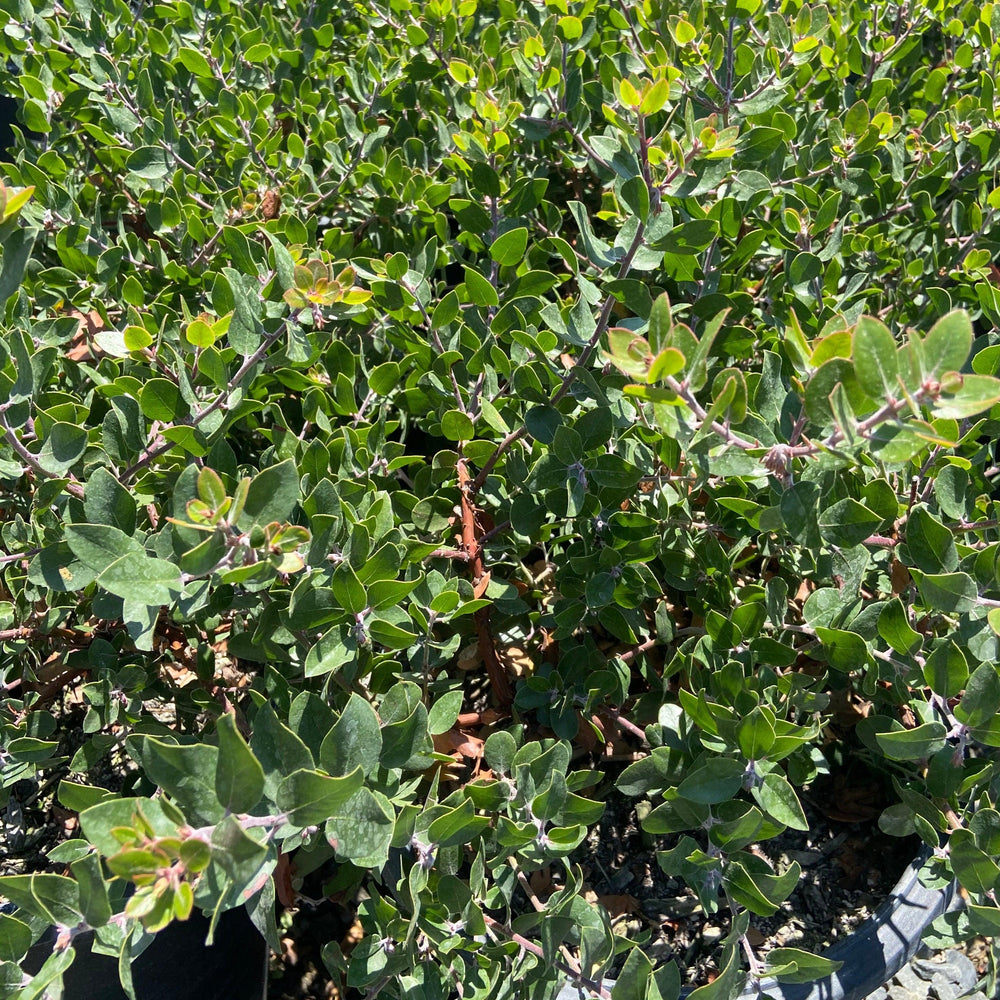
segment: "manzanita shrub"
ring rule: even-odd
[[[697,989],[698,1000],[725,1000],[766,974],[792,983],[828,973],[833,963],[792,948],[756,954],[746,934],[753,916],[773,914],[797,883],[798,864],[776,871],[750,847],[807,822],[799,794],[842,753],[880,760],[893,789],[880,827],[932,847],[925,881],[963,884],[969,906],[936,926],[937,940],[999,931],[1000,549],[993,442],[1000,416],[1000,273],[995,266],[1000,157],[995,91],[1000,5],[878,0],[693,2],[362,0],[349,4],[213,0],[2,0],[2,78],[23,119],[0,197],[0,487],[2,491],[2,780],[9,850],[16,849],[24,781],[71,819],[46,868],[0,879],[17,912],[0,916],[0,991],[6,998],[57,995],[78,934],[91,927],[131,993],[130,960],[170,921],[245,905],[275,947],[275,899],[294,907],[302,875],[326,867],[324,893],[359,900],[363,939],[347,957],[333,941],[323,951],[330,972],[369,997],[550,998],[566,980],[617,1000],[676,1000],[684,973],[671,962],[658,968],[588,900],[573,853],[602,812],[601,740],[643,751],[616,780],[660,845],[659,864],[729,916],[714,980]],[[58,944],[34,979],[18,967],[32,940],[55,923]],[[864,720],[836,739],[828,723],[835,693],[864,706]],[[520,887],[540,867],[554,867],[558,889],[532,909]]]

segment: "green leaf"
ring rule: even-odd
[[[0,961],[19,963],[27,952],[32,943],[33,935],[30,926],[13,916],[6,914],[0,914]],[[18,984],[21,982],[20,970],[18,970]]]
[[[127,304],[137,307],[142,307],[145,302],[145,290],[142,285],[134,275],[129,275],[123,283],[122,290],[122,297]],[[130,346],[130,337],[126,335],[124,338],[127,346],[134,350],[135,348]]]
[[[216,777],[219,749],[203,743],[178,745],[147,736],[130,738],[129,744],[137,744],[140,763],[146,776],[171,796],[189,821],[199,825],[219,822],[224,812],[216,794]],[[102,809],[103,803],[93,808]]]
[[[174,169],[174,162],[168,151],[158,146],[142,146],[135,149],[128,157],[126,161],[126,167],[129,172],[145,180],[152,181],[157,181],[161,180]]]
[[[899,597],[894,597],[884,605],[880,612],[877,625],[880,636],[898,653],[906,655],[915,651],[921,643],[921,635],[910,626],[906,611]]]
[[[652,360],[648,342],[627,328],[613,327],[607,331],[608,345],[608,357],[619,369],[629,376],[646,381],[650,364]]]
[[[580,37],[583,31],[583,24],[579,17],[567,15],[559,18],[557,24],[557,30],[561,39],[568,42],[573,41]]]
[[[411,683],[400,682],[387,692],[382,704],[382,725],[383,747],[379,760],[384,767],[408,770],[419,770],[430,765],[433,746],[427,725],[427,710],[420,699],[419,689]]]
[[[128,535],[133,535],[136,525],[136,500],[105,467],[99,466],[91,472],[85,488],[84,511],[89,522],[96,524],[107,524],[118,528]]]
[[[382,736],[377,715],[369,703],[356,693],[352,693],[343,711],[322,742],[319,759],[321,766],[330,774],[336,776],[346,775],[360,766],[365,775],[370,774],[377,766],[382,747]]]
[[[112,797],[88,808],[80,814],[80,825],[86,839],[103,855],[111,856],[121,849],[122,843],[115,833],[122,829],[141,830],[151,830],[154,836],[176,836],[179,823],[183,818],[177,809],[163,797],[148,799]]]
[[[906,526],[906,541],[911,563],[927,573],[950,572],[958,568],[958,555],[952,532],[929,513],[925,507],[917,506],[911,510]]]
[[[647,988],[652,972],[652,964],[640,947],[632,947],[611,991],[611,1000],[646,1000]]]
[[[868,661],[868,652],[867,645],[862,637],[854,632],[817,626],[816,634],[822,643],[822,653],[832,668],[846,673],[863,668]]]
[[[300,495],[299,478],[294,462],[289,459],[260,471],[251,481],[243,512],[237,521],[241,527],[246,528],[256,525],[264,526],[272,522],[286,522],[291,519]]]
[[[720,757],[710,757],[690,771],[678,787],[678,793],[685,798],[697,803],[708,804],[723,802],[733,797],[742,785],[746,766],[741,761]]]
[[[156,420],[166,423],[172,423],[186,413],[187,409],[177,385],[167,378],[152,378],[145,382],[138,395],[143,414],[151,420]]]
[[[239,229],[233,226],[222,226],[223,242],[235,268],[246,274],[256,275],[259,270],[247,236]]]
[[[801,866],[794,861],[781,876],[775,876],[766,861],[755,856],[738,851],[724,868],[723,879],[733,897],[752,912],[762,916],[771,916],[794,889],[801,873]]]
[[[131,325],[125,328],[121,335],[124,346],[128,352],[141,351],[153,343],[153,337],[143,326]],[[132,294],[131,298],[137,298],[141,304],[142,298],[140,285],[139,295]]]
[[[257,760],[243,736],[237,730],[234,716],[226,712],[216,721],[219,749],[215,779],[215,788],[218,799],[229,813],[248,813],[258,804],[264,792],[264,771],[261,763]]]
[[[952,831],[949,841],[949,856],[955,873],[964,888],[973,893],[985,893],[993,891],[1000,877],[1000,868],[994,860],[976,846],[974,833],[966,829]],[[4,880],[0,879],[0,891],[2,891]]]
[[[792,786],[783,775],[777,772],[771,772],[764,775],[762,784],[751,788],[751,793],[763,810],[784,826],[799,830],[808,830],[809,826],[798,798]]]
[[[765,823],[765,819],[761,810],[747,801],[733,800],[727,803],[720,804],[715,811],[715,820],[709,830],[709,838],[712,843],[726,851],[731,852],[742,849],[757,839]]]
[[[96,928],[103,927],[112,916],[112,906],[109,898],[108,887],[103,875],[101,859],[95,853],[91,852],[82,857],[70,862],[70,868],[79,888],[80,907],[84,918],[90,926]]]
[[[170,605],[183,590],[180,572],[177,566],[165,560],[149,557],[143,552],[129,552],[115,561],[96,577],[97,584],[117,596],[149,606]]]
[[[666,293],[662,293],[653,302],[649,315],[647,335],[651,350],[657,353],[669,345],[673,324],[669,299]]]
[[[819,528],[821,536],[830,543],[843,547],[851,547],[859,544],[867,538],[881,525],[883,518],[861,503],[851,498],[844,498],[821,512],[819,519]]]
[[[482,308],[494,307],[499,305],[499,297],[496,290],[490,281],[473,268],[463,265],[466,291],[472,303]]]
[[[766,956],[765,976],[773,976],[781,982],[794,983],[810,983],[816,980],[830,976],[843,966],[844,962],[827,958],[794,948],[780,947],[771,950]]]
[[[616,259],[609,244],[599,239],[594,235],[591,223],[589,210],[582,202],[571,200],[566,204],[577,225],[586,255],[595,266],[602,269],[613,265]]]
[[[493,260],[503,266],[511,266],[520,263],[524,258],[528,240],[528,229],[521,227],[509,231],[497,237],[490,247],[490,254]]]
[[[400,365],[394,361],[387,361],[377,366],[370,372],[368,380],[369,388],[378,395],[383,396],[389,395],[394,389],[398,387],[401,374]]]
[[[967,470],[957,465],[949,464],[940,470],[934,481],[934,495],[943,514],[947,517],[960,520],[965,518],[966,512],[966,494],[969,486],[970,478]]]
[[[215,827],[211,835],[212,857],[218,861],[218,867],[211,865],[205,874],[218,877],[217,872],[220,867],[226,878],[228,891],[219,901],[218,906],[228,903],[231,907],[247,900],[256,892],[254,885],[259,885],[261,870],[268,853],[268,846],[259,840],[266,835],[260,830],[244,830],[237,819],[232,816],[225,816]],[[211,945],[211,929],[205,944]],[[215,892],[221,894],[222,885]]]
[[[875,734],[878,744],[887,757],[894,760],[918,760],[926,758],[943,747],[947,729],[941,722],[932,721],[910,729],[903,729]]]
[[[446,438],[452,441],[467,441],[472,439],[475,434],[474,423],[467,413],[453,409],[445,412],[441,419],[441,431]]]
[[[334,714],[325,700],[309,690],[302,690],[294,699],[288,711],[288,726],[297,737],[309,748],[320,747],[327,734],[336,721]]]
[[[65,808],[75,812],[82,812],[91,806],[114,797],[114,793],[99,787],[79,784],[64,779],[59,782],[58,791],[58,800]]]
[[[978,592],[975,581],[969,574],[961,572],[936,574],[914,572],[924,604],[931,608],[948,613],[965,613],[975,608],[978,598]]]
[[[227,498],[225,487],[221,477],[213,470],[206,466],[199,471],[196,482],[199,499],[214,510],[220,509]]]
[[[967,361],[973,342],[973,331],[971,319],[968,313],[963,310],[954,310],[937,321],[922,341],[920,351],[924,379],[940,380],[944,373],[961,370]]]
[[[915,828],[913,811],[906,803],[897,803],[886,808],[879,816],[878,825],[880,830],[890,836],[901,837],[908,837],[914,834]]]
[[[975,835],[977,846],[982,850],[993,856],[1000,856],[1000,813],[994,808],[980,808],[969,821],[969,828]]]
[[[449,692],[436,698],[428,713],[428,722],[429,730],[432,735],[440,735],[451,729],[454,725],[461,710],[463,699],[463,692],[459,690]]]
[[[722,972],[709,984],[697,988],[688,995],[687,1000],[730,1000],[741,993],[743,984],[746,978],[741,969],[737,955],[736,948],[732,945],[728,945],[723,955],[724,963]]]
[[[182,47],[178,49],[176,60],[198,77],[209,79],[214,75],[208,61],[200,51],[191,47]]]
[[[0,268],[0,303],[6,303],[10,296],[16,293],[23,279],[26,266],[34,245],[35,231],[32,227],[17,229],[3,238],[2,268]],[[16,384],[21,385],[20,374]],[[47,123],[43,131],[48,131]]]
[[[56,476],[64,476],[83,455],[88,443],[88,435],[86,429],[73,424],[58,422],[51,426],[38,455],[38,462],[44,470]]]
[[[253,732],[250,743],[253,753],[262,766],[265,778],[265,791],[269,798],[273,799],[281,778],[297,770],[314,768],[313,756],[305,744],[292,730],[281,723],[270,705],[265,703],[258,711],[253,721]]]
[[[662,110],[670,95],[670,85],[667,79],[663,78],[657,81],[643,94],[639,109],[640,113],[646,115],[654,114]]]
[[[275,269],[282,291],[286,291],[294,287],[294,260],[291,254],[284,244],[278,240],[276,236],[265,228],[263,232],[271,244],[274,255]]]
[[[78,884],[72,879],[61,875],[45,873],[36,873],[0,877],[0,893],[25,913],[39,917],[47,924],[60,924],[72,927],[77,926],[83,918],[80,905]]]
[[[822,277],[824,270],[823,261],[816,255],[809,252],[800,252],[793,257],[788,269],[788,278],[789,284],[797,293],[811,293],[811,284]]]
[[[981,905],[968,901],[965,905],[972,929],[977,933],[984,936],[992,937],[1000,935],[1000,907],[993,905]]]
[[[774,744],[775,734],[773,721],[768,719],[759,706],[742,720],[737,728],[737,741],[744,756],[751,760],[757,760],[765,756]]]
[[[367,624],[368,632],[372,640],[389,649],[407,649],[417,641],[419,637],[416,632],[406,630],[393,622],[380,618],[373,618]]]
[[[862,99],[853,104],[844,117],[844,130],[849,136],[860,137],[866,132],[870,121],[870,113],[867,103]]]
[[[903,424],[883,423],[874,428],[868,440],[874,457],[890,466],[904,466],[923,452],[928,451],[928,440],[935,437],[933,428],[928,424],[916,421],[910,421]]]
[[[667,347],[654,357],[645,376],[650,383],[665,379],[680,372],[684,369],[686,362],[684,355],[674,347]]]
[[[516,740],[508,733],[503,730],[490,734],[487,738],[484,745],[484,758],[492,771],[497,774],[508,774],[517,749]]]
[[[985,726],[1000,709],[1000,677],[994,664],[988,660],[975,669],[969,678],[962,699],[954,708],[956,718],[970,728]]]
[[[938,418],[963,420],[990,408],[1000,401],[1000,380],[990,376],[966,374],[945,381],[946,389],[933,405],[934,416]]]
[[[964,689],[969,678],[968,663],[960,647],[953,641],[949,640],[932,651],[926,660],[922,669],[925,682],[932,690],[943,697],[948,698],[956,696]]]
[[[303,827],[322,824],[338,813],[347,802],[363,784],[363,769],[359,766],[348,775],[341,777],[331,777],[312,770],[298,770],[287,776],[278,787],[275,800],[278,808],[287,813],[287,821],[294,826]]]
[[[427,834],[429,840],[440,848],[470,843],[485,829],[491,824],[488,817],[476,815],[475,805],[471,799],[465,799],[462,804],[434,820],[429,826]]]
[[[853,355],[855,374],[862,389],[874,400],[882,400],[899,397],[897,351],[894,339],[888,328],[878,320],[869,316],[862,316],[858,321],[853,334]]]
[[[379,870],[384,867],[388,859],[396,817],[390,801],[383,794],[361,787],[326,821],[325,836],[335,851],[337,859],[347,859],[360,868]]]
[[[435,307],[431,317],[431,324],[434,329],[444,329],[460,315],[460,303],[454,288],[440,299]]]
[[[818,507],[820,499],[820,491],[816,482],[802,481],[794,484],[782,493],[779,506],[782,518],[789,533],[795,540],[812,549],[820,548],[820,537],[818,523]]]
[[[653,248],[669,255],[674,255],[681,258],[696,255],[707,248],[718,235],[720,225],[713,219],[695,219],[675,226],[667,233],[652,244]]]
[[[336,569],[331,580],[330,588],[334,598],[341,608],[350,614],[357,615],[363,612],[367,606],[367,595],[364,587],[349,563],[343,562]]]

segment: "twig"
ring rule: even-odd
[[[527,877],[521,869],[513,856],[508,856],[507,861],[514,871],[523,891],[537,913],[545,911],[545,904],[541,902],[533,890]],[[573,968],[576,963],[565,944],[559,944],[560,951],[568,965]]]
[[[653,637],[635,646],[624,652],[616,655],[627,664],[636,657],[648,651],[656,646],[659,642],[659,638]]]
[[[6,407],[0,407],[0,418],[5,438],[14,451],[35,474],[45,479],[58,479],[65,478],[43,468],[35,455],[30,452],[17,437],[6,418]],[[65,488],[68,493],[81,500],[84,495],[84,488],[74,477],[70,476]]]
[[[611,1000],[611,993],[597,982],[584,976],[577,963],[570,964],[557,958],[549,959],[556,968],[573,979],[579,985],[595,994],[603,1000]],[[547,960],[543,949],[538,945],[507,927],[487,914],[483,914],[486,925],[493,930],[498,931],[516,943],[524,950],[545,961]]]
[[[644,730],[639,727],[623,716],[621,710],[612,706],[604,706],[604,710],[611,716],[619,726],[641,740],[644,744],[649,745]]]
[[[9,554],[0,556],[0,565],[4,565],[33,557],[42,551],[42,547],[36,547],[22,552]]]

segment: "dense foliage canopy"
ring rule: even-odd
[[[0,915],[0,996],[29,998],[54,989],[74,956],[70,932],[31,983],[17,965],[44,925],[97,929],[98,946],[128,961],[170,920],[245,904],[275,945],[275,897],[295,903],[293,878],[333,861],[326,893],[362,894],[363,939],[348,958],[333,941],[323,953],[330,970],[371,995],[549,998],[567,978],[601,994],[600,976],[627,963],[613,997],[675,1000],[683,972],[651,961],[585,898],[573,853],[601,812],[600,742],[629,740],[645,754],[618,778],[618,791],[643,800],[646,832],[674,837],[658,862],[732,917],[703,1000],[729,1000],[749,976],[798,981],[829,973],[831,963],[790,948],[755,956],[745,934],[752,916],[774,913],[796,883],[797,865],[775,872],[748,847],[806,822],[798,792],[846,751],[882,759],[894,789],[881,827],[937,847],[925,877],[964,883],[971,905],[937,929],[957,936],[1000,929],[999,884],[1000,535],[994,502],[1000,273],[995,266],[1000,150],[995,94],[1000,5],[918,2],[458,2],[0,1],[2,78],[21,103],[22,124],[0,201],[0,458],[2,802],[14,817],[17,782],[37,778],[79,824],[49,855],[50,870],[0,878],[17,915]],[[521,906],[524,874],[554,864],[560,887],[535,911]],[[830,695],[847,692],[867,707],[850,733],[830,728]]]

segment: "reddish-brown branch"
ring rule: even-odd
[[[658,638],[654,637],[644,641],[637,645],[622,653],[618,654],[618,658],[628,663],[637,656],[643,654],[656,646],[660,642]]]
[[[90,667],[85,666],[81,667],[69,667],[43,684],[38,684],[35,688],[38,695],[38,700],[33,707],[43,706],[51,701],[64,691],[69,685],[79,677],[90,673]]]
[[[461,530],[462,549],[468,554],[468,562],[475,595],[479,597],[485,591],[489,578],[480,541],[481,532],[473,499],[472,481],[463,459],[457,462],[458,483],[460,492]],[[498,704],[503,707],[509,706],[513,699],[513,693],[506,671],[497,654],[489,622],[489,607],[483,607],[474,613],[474,621],[477,632],[479,652],[485,664]]]
[[[625,717],[620,710],[610,706],[604,706],[603,711],[609,715],[619,727],[641,740],[645,744],[649,745],[644,730]]]

